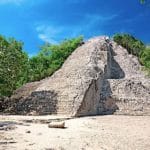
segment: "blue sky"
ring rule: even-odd
[[[119,32],[123,33],[125,32],[130,33],[144,41],[146,43],[150,43],[150,6],[141,5],[138,0],[99,0],[0,0],[0,34],[4,35],[7,37],[13,37],[24,42],[24,49],[28,52],[30,56],[35,55],[39,51],[39,47],[45,42],[57,43],[63,39],[68,38],[75,37],[79,35],[84,35],[85,39],[95,36],[100,35],[112,35]]]

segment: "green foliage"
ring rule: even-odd
[[[46,43],[46,44],[42,46],[40,51],[38,55],[34,57],[32,57],[29,61],[30,66],[29,73],[29,81],[32,81],[39,80],[48,76],[52,75],[55,71],[59,69],[70,54],[82,43],[83,39],[83,37],[78,37],[76,38],[75,38],[63,41],[63,42],[57,45],[54,45]]]
[[[140,60],[143,65],[144,65],[146,70],[147,70],[149,76],[150,74],[150,47],[146,47],[148,48],[145,48],[142,52],[140,56]]]
[[[22,51],[22,43],[17,41],[13,38],[9,39],[4,38],[6,37],[0,36],[0,96],[10,96],[15,89],[30,81],[36,81],[44,78],[51,75],[62,66],[62,65],[66,59],[82,42],[84,37],[80,37],[63,41],[63,42],[57,45],[47,44],[43,45],[38,55],[33,57],[29,59],[27,54],[26,53]]]
[[[25,64],[26,64],[28,60],[27,61],[27,56],[22,50],[22,43],[17,41],[14,39],[12,38],[8,39],[4,38],[6,37],[0,36],[0,96],[2,95],[7,96],[11,95],[12,91],[14,90],[21,85],[26,82],[24,76],[22,76],[25,71],[26,67]],[[21,84],[21,78],[23,78]]]
[[[140,54],[145,48],[145,47],[144,43],[132,36],[133,35],[127,34],[115,34],[113,38],[115,42],[116,42],[120,45],[126,48],[130,54],[137,55],[135,56],[140,56]]]
[[[147,71],[150,76],[150,47],[146,47],[143,42],[142,42],[134,37],[128,34],[116,34],[113,38],[115,42],[116,42],[120,45],[126,48],[130,54],[132,54],[138,56],[139,59],[141,64],[144,65],[145,68],[143,69]]]

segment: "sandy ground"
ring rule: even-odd
[[[0,116],[0,123],[2,124],[6,123],[8,128],[4,130],[0,129],[0,150],[150,150],[150,116],[115,116],[98,116],[88,117],[69,119],[65,120],[65,124],[66,128],[64,129],[48,128],[48,124],[51,120],[56,121],[64,120],[64,117],[52,116],[42,116],[34,117],[28,116],[30,117],[24,116]]]

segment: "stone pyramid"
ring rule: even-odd
[[[117,44],[106,36],[102,36],[93,38],[87,41],[81,46],[74,51],[68,58],[60,69],[53,74],[52,76],[40,81],[27,84],[15,91],[11,98],[8,109],[5,111],[17,114],[32,114],[36,115],[55,114],[73,116],[84,116],[88,115],[109,114],[115,113],[116,114],[146,115],[150,115],[150,79],[146,78],[141,71],[141,67],[136,57],[128,54],[127,50]]]

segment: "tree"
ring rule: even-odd
[[[131,35],[129,34],[115,34],[113,38],[115,42],[116,42],[120,45],[126,48],[130,54],[137,55],[135,56],[140,56],[140,54],[145,48],[145,46],[143,42],[137,39]]]
[[[28,59],[26,54],[22,51],[22,42],[19,42],[12,38],[8,39],[2,36],[0,36],[0,96],[2,95],[6,96],[10,96],[13,91],[14,90],[19,86],[26,82],[27,81],[22,81],[22,83],[19,83],[24,71],[26,67],[25,67],[27,63]],[[23,80],[26,78],[24,77],[22,78],[24,78]]]
[[[115,42],[116,42],[120,45],[126,48],[130,54],[136,55],[139,59],[141,64],[144,65],[144,69],[148,72],[148,75],[150,75],[150,47],[146,47],[143,42],[137,39],[131,35],[127,34],[115,34],[113,38]]]
[[[48,43],[42,46],[40,52],[35,56],[29,59],[27,54],[22,50],[22,42],[17,41],[12,38],[8,39],[4,38],[6,37],[0,36],[0,96],[10,96],[14,90],[26,83],[31,81],[35,81],[40,80],[51,75],[57,70],[59,69],[70,54],[82,43],[83,39],[82,37],[66,40],[57,45],[53,45]]]
[[[150,72],[150,48],[148,47],[149,48],[145,48],[142,52],[140,56],[140,60],[144,66],[148,69],[149,69]]]

